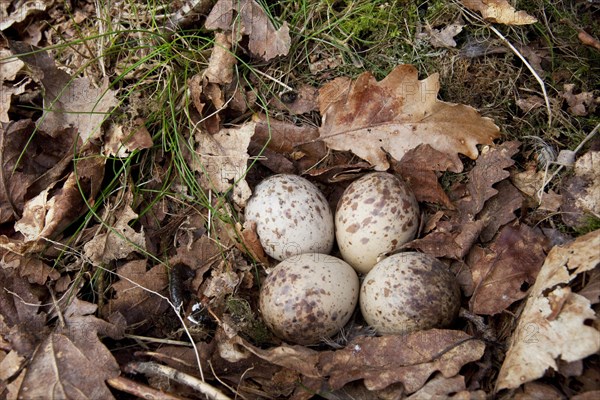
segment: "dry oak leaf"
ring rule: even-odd
[[[507,0],[461,0],[462,4],[469,9],[475,11],[479,11],[484,19],[489,22],[498,23],[509,25],[524,25],[538,22],[536,18],[523,11],[516,11]]]
[[[234,74],[234,70],[233,68],[237,61],[236,57],[231,50],[232,45],[230,35],[227,35],[221,32],[215,32],[215,41],[208,65],[207,69],[204,72],[204,76],[209,82],[219,84],[227,84],[232,82]]]
[[[368,390],[378,390],[400,381],[408,393],[412,393],[420,389],[435,371],[440,371],[443,376],[447,378],[455,376],[465,364],[478,360],[483,356],[485,344],[461,331],[432,329],[404,335],[390,335],[378,337],[362,336],[352,341],[342,350],[321,353],[319,364],[322,374],[330,376],[329,383],[333,389],[338,389],[349,382],[362,379]]]
[[[323,119],[319,137],[333,150],[349,150],[374,165],[376,170],[383,171],[389,168],[386,152],[397,160],[401,160],[407,152],[421,144],[428,144],[433,148],[450,156],[459,168],[452,168],[452,172],[461,172],[462,164],[458,157],[459,152],[475,160],[478,155],[477,144],[492,144],[493,140],[499,136],[499,129],[490,118],[481,117],[475,109],[469,106],[444,102],[436,99],[440,88],[438,73],[419,81],[416,68],[411,65],[399,65],[383,81],[377,82],[371,73],[365,71],[354,82],[347,78],[337,78],[320,88],[319,99],[320,109]]]
[[[464,376],[458,375],[448,378],[438,373],[430,380],[418,391],[405,399],[408,400],[415,400],[438,399],[442,398],[459,400],[486,400],[487,396],[485,392],[481,390],[470,392],[467,389]]]
[[[510,344],[496,383],[496,390],[516,388],[525,383],[542,377],[548,368],[558,371],[557,358],[569,362],[580,360],[600,350],[600,332],[587,322],[598,320],[588,299],[571,291],[569,284],[580,273],[597,269],[600,262],[600,230],[596,230],[564,246],[556,246],[549,253],[528,296],[527,301],[510,340]]]
[[[54,1],[50,0],[45,1],[4,1],[0,2],[0,31],[3,31],[13,25],[13,24],[23,22],[33,14],[36,13],[40,13],[44,11],[49,7],[53,5]]]
[[[507,225],[500,232],[488,249],[473,247],[469,262],[475,289],[469,303],[471,311],[477,314],[495,315],[501,312],[512,303],[525,297],[528,292],[520,290],[523,284],[533,284],[545,258],[544,248],[547,240],[540,230],[523,225]]]
[[[287,55],[291,45],[291,39],[289,33],[289,28],[286,21],[277,31],[263,8],[254,0],[219,0],[215,5],[206,19],[205,28],[210,30],[219,29],[226,31],[232,31],[232,43],[238,43],[243,35],[249,36],[248,47],[253,55],[258,56],[267,61],[279,55]]]

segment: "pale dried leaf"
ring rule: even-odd
[[[462,30],[465,25],[459,22],[454,23],[450,24],[441,29],[431,28],[428,24],[425,28],[427,33],[429,37],[429,41],[433,47],[441,47],[454,48],[457,44],[453,37],[457,36]]]
[[[479,11],[484,19],[490,22],[511,25],[522,25],[531,24],[537,22],[537,19],[523,11],[516,11],[507,0],[461,0],[462,4],[469,9],[475,11]]]
[[[243,34],[249,36],[248,47],[253,55],[258,56],[267,61],[279,55],[286,55],[290,49],[291,41],[289,33],[289,28],[286,21],[277,31],[261,6],[255,0],[243,0],[239,1],[227,0],[219,0],[212,9],[205,22],[205,29],[220,29],[226,31],[232,31],[233,38],[232,43],[237,43]]]
[[[144,231],[136,232],[133,228],[128,225],[130,221],[135,219],[139,216],[127,205],[116,213],[116,221],[113,227],[106,232],[98,235],[84,245],[84,255],[95,265],[103,265],[111,261],[122,259],[126,257],[133,252],[146,249],[146,241]]]
[[[204,77],[208,80],[208,82],[220,84],[227,84],[232,82],[234,72],[233,68],[237,60],[231,49],[232,45],[230,35],[227,35],[221,32],[215,32],[215,41],[209,61],[208,66],[204,73]]]
[[[107,130],[103,148],[103,153],[108,156],[115,156],[123,158],[127,157],[135,150],[147,149],[153,146],[152,137],[146,128],[143,119],[138,119],[125,125],[115,124],[111,124]]]
[[[484,400],[487,398],[484,391],[480,391],[468,392],[466,386],[464,376],[458,375],[448,378],[438,373],[419,390],[405,399],[410,400],[431,400],[444,398],[447,399],[451,398],[456,400],[460,399],[469,400]]]
[[[53,59],[47,51],[40,50],[20,42],[11,42],[11,47],[21,60],[29,65],[44,87],[44,113],[38,121],[38,128],[50,135],[70,127],[76,127],[83,142],[99,138],[102,134],[101,125],[118,102],[116,98],[116,91],[109,89],[109,81],[105,78],[101,87],[95,87],[90,79],[73,77],[64,71],[57,68]]]
[[[458,157],[459,153],[474,159],[478,156],[477,144],[490,144],[498,137],[499,129],[490,119],[481,117],[476,110],[469,106],[438,101],[439,76],[435,74],[423,80],[418,80],[416,68],[410,65],[402,65],[397,67],[385,78],[378,83],[371,73],[363,73],[352,83],[346,79],[336,80],[325,85],[320,91],[319,100],[323,121],[320,131],[320,138],[333,150],[349,150],[374,165],[376,170],[385,170],[389,168],[386,151],[397,160],[401,160],[405,153],[421,144],[428,144],[435,149],[452,157],[454,164],[462,166]]]
[[[543,376],[548,367],[558,371],[556,360],[559,358],[568,362],[579,360],[600,350],[600,332],[593,326],[589,326],[586,322],[597,318],[588,300],[583,296],[573,293],[568,285],[578,274],[598,268],[600,261],[600,229],[578,238],[573,242],[562,247],[555,247],[550,251],[534,285],[531,289],[525,306],[510,340],[510,346],[508,350],[497,381],[497,389],[514,388]]]
[[[35,13],[44,11],[55,2],[52,0],[47,1],[18,1],[19,5],[14,5],[13,11],[9,14],[8,10],[11,8],[11,1],[4,1],[0,2],[0,31],[4,31],[13,25],[13,24],[23,22],[30,16]]]
[[[242,208],[252,193],[244,177],[246,172],[249,156],[247,152],[248,146],[255,130],[255,122],[249,122],[239,128],[223,129],[214,135],[198,130],[195,135],[196,148],[200,158],[199,163],[194,164],[194,169],[202,174],[201,179],[203,186],[221,193],[226,193],[233,189],[233,201]]]

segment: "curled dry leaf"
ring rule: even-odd
[[[416,68],[411,65],[402,65],[397,67],[385,78],[379,82],[368,72],[362,74],[354,81],[344,78],[335,79],[322,87],[319,94],[319,101],[323,122],[319,131],[321,139],[333,150],[349,150],[374,165],[376,170],[385,170],[389,168],[386,151],[397,160],[401,160],[407,152],[421,144],[428,144],[435,149],[450,156],[459,168],[453,168],[452,172],[461,172],[462,165],[458,157],[459,153],[474,159],[478,156],[477,144],[491,144],[499,134],[499,129],[490,118],[481,117],[471,106],[443,102],[436,99],[440,87],[438,73],[419,81]]]
[[[219,0],[212,9],[205,22],[205,29],[220,29],[226,31],[232,31],[233,43],[239,42],[243,34],[249,37],[248,46],[250,52],[266,61],[280,55],[286,55],[290,49],[291,41],[288,24],[284,22],[281,28],[276,29],[262,7],[254,0],[233,1],[229,0]]]
[[[461,0],[462,4],[469,9],[475,11],[479,11],[484,19],[490,22],[511,25],[522,25],[531,24],[537,22],[537,19],[523,11],[516,11],[507,0]]]
[[[439,220],[434,231],[423,238],[410,242],[407,247],[419,249],[436,257],[447,257],[460,259],[467,255],[470,249],[486,227],[492,225],[496,226],[503,221],[510,222],[515,216],[507,209],[517,201],[510,201],[506,208],[499,208],[504,212],[502,215],[490,216],[490,211],[496,206],[491,203],[489,210],[484,210],[485,204],[498,194],[498,189],[503,189],[502,185],[494,186],[505,179],[511,174],[504,169],[513,165],[514,161],[511,157],[517,153],[520,143],[516,141],[510,141],[489,149],[480,156],[472,170],[467,174],[468,182],[465,186],[454,190],[458,193],[450,197],[459,198],[454,203],[457,210],[451,216],[450,220]],[[498,195],[506,200],[505,194]],[[485,234],[489,238],[489,232]],[[510,192],[516,195],[515,191]]]
[[[466,400],[484,400],[488,398],[485,392],[481,390],[470,392],[466,388],[464,376],[458,375],[448,378],[438,373],[419,390],[407,398],[407,400],[418,400],[442,398],[448,398]]]
[[[586,321],[598,319],[588,299],[572,291],[568,284],[579,274],[597,269],[600,262],[600,229],[579,238],[567,245],[554,247],[548,255],[528,296],[527,301],[510,340],[510,345],[500,371],[496,385],[497,389],[512,389],[543,376],[548,367],[558,371],[557,358],[570,362],[582,359],[600,350],[600,333],[595,325],[590,325]]]
[[[247,150],[255,130],[255,122],[249,122],[238,128],[223,129],[213,136],[201,130],[197,130],[195,135],[196,145],[196,150],[201,159],[193,164],[193,168],[201,174],[201,182],[205,188],[214,190],[221,193],[226,193],[232,189],[234,203],[243,208],[247,200],[251,196],[251,191],[244,177],[248,167],[247,165],[249,157]]]
[[[234,73],[233,66],[235,65],[237,60],[231,50],[232,45],[230,35],[227,35],[221,32],[216,32],[214,46],[210,57],[208,66],[204,73],[204,76],[209,82],[219,84],[227,84],[232,82]]]
[[[446,47],[451,48],[456,47],[457,44],[454,38],[457,35],[463,30],[464,24],[460,22],[455,22],[440,29],[435,29],[428,25],[427,24],[425,28],[429,41],[433,47]]]
[[[138,215],[128,205],[116,212],[116,220],[113,226],[106,232],[98,235],[84,245],[84,255],[95,265],[99,266],[115,260],[123,259],[135,251],[146,249],[146,241],[144,231],[136,232],[133,228],[128,225],[130,221],[136,219]]]
[[[120,125],[112,124],[107,131],[104,146],[104,153],[108,156],[112,155],[123,158],[127,157],[135,150],[139,150],[151,148],[153,144],[152,138],[145,126],[145,121],[139,117],[131,123],[124,125]]]
[[[49,1],[31,1],[19,2],[17,6],[13,5],[11,1],[6,1],[0,2],[0,31],[3,31],[16,23],[24,22],[31,14],[44,11],[55,2],[52,0]]]
[[[547,241],[544,235],[537,229],[531,228],[525,225],[507,225],[502,229],[497,237],[487,250],[474,246],[470,255],[469,265],[471,270],[475,289],[469,303],[471,311],[477,314],[493,315],[501,312],[514,302],[525,297],[528,292],[520,290],[523,284],[533,284],[545,258],[544,249]]]

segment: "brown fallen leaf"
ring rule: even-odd
[[[49,7],[53,4],[53,0],[49,1],[39,1],[27,2],[27,1],[18,3],[18,6],[14,6],[11,1],[0,2],[0,31],[4,31],[16,23],[19,23],[24,21],[33,14],[45,11]]]
[[[234,74],[234,70],[233,68],[237,61],[237,60],[231,49],[232,45],[231,40],[231,36],[220,32],[216,32],[213,49],[209,61],[207,69],[204,72],[204,76],[209,82],[219,84],[227,84],[232,82]]]
[[[255,122],[249,122],[238,128],[224,128],[216,134],[211,135],[199,129],[195,132],[196,150],[200,160],[194,160],[193,169],[201,174],[200,181],[204,188],[213,190],[220,193],[232,192],[234,202],[240,207],[244,207],[247,200],[251,196],[251,191],[244,177],[248,167],[247,163],[249,158],[247,151],[251,139],[255,131]]]
[[[349,343],[344,349],[332,352],[321,352],[319,359],[319,370],[325,375],[330,376],[329,385],[334,389],[340,388],[349,382],[363,378],[365,385],[369,390],[378,390],[400,381],[408,393],[412,393],[420,389],[435,371],[439,371],[446,379],[455,376],[466,363],[478,360],[482,357],[485,347],[483,342],[475,339],[461,331],[432,329],[406,335],[374,337],[362,336]]]
[[[11,104],[11,99],[13,95],[18,95],[25,92],[25,84],[28,82],[12,83],[17,77],[17,75],[25,65],[22,61],[17,58],[11,58],[12,52],[6,49],[0,49],[0,123],[10,121],[8,114]]]
[[[101,87],[96,88],[89,79],[73,77],[64,71],[56,67],[54,60],[48,52],[20,42],[10,42],[13,52],[34,71],[34,76],[38,78],[44,87],[44,111],[37,124],[39,129],[52,136],[68,127],[76,127],[83,144],[92,139],[96,139],[102,136],[101,125],[118,102],[116,98],[116,91],[109,89],[108,79],[104,80]]]
[[[537,19],[523,11],[516,11],[507,0],[461,0],[461,3],[467,8],[474,11],[479,11],[484,19],[491,22],[509,25],[522,25],[531,24],[537,22]]]
[[[267,61],[277,56],[286,55],[289,51],[291,43],[288,26],[285,21],[277,31],[263,9],[255,0],[243,0],[239,1],[225,0],[219,0],[212,9],[205,22],[205,28],[211,30],[220,29],[224,31],[232,31],[232,43],[238,43],[243,35],[249,36],[248,47],[251,53]]]
[[[499,182],[496,186],[498,193],[487,201],[478,216],[482,220],[486,221],[486,225],[479,236],[483,242],[487,242],[493,239],[501,227],[513,221],[517,216],[513,213],[523,207],[523,198],[518,189],[513,186],[508,179]]]
[[[143,119],[139,118],[131,122],[124,125],[111,124],[107,130],[103,148],[103,153],[108,156],[115,156],[123,158],[127,157],[135,150],[147,149],[153,146],[152,138],[145,126]]]
[[[125,258],[135,251],[142,251],[146,250],[146,238],[143,230],[139,232],[135,231],[128,223],[139,216],[127,205],[117,211],[111,210],[106,213],[115,219],[114,224],[108,228],[106,232],[97,235],[91,240],[84,244],[84,255],[89,259],[91,263],[97,266],[102,266],[112,261],[119,260]]]
[[[513,165],[514,161],[511,157],[518,152],[520,143],[516,141],[502,143],[496,147],[491,147],[480,156],[475,165],[467,175],[468,183],[462,187],[454,188],[455,194],[451,193],[451,198],[458,198],[454,203],[456,211],[452,213],[450,220],[439,220],[434,231],[422,238],[408,243],[405,247],[419,249],[436,257],[448,257],[456,259],[461,259],[466,256],[485,228],[489,225],[496,225],[501,221],[509,219],[510,215],[499,215],[498,219],[492,218],[489,214],[493,207],[493,201],[487,212],[483,211],[485,204],[498,194],[498,190],[494,186],[511,175],[504,169]]]
[[[514,302],[527,296],[527,292],[520,289],[525,283],[532,286],[545,258],[544,250],[547,240],[540,230],[521,225],[507,225],[500,232],[492,244],[486,249],[474,247],[471,252],[468,263],[471,270],[475,290],[469,302],[470,308],[475,314],[493,315],[503,311]]]
[[[438,373],[419,390],[406,398],[408,400],[417,400],[443,398],[448,398],[466,400],[484,400],[488,397],[483,390],[479,390],[471,392],[468,391],[465,384],[465,378],[461,375],[457,375],[453,377],[447,378]]]
[[[595,97],[594,92],[582,92],[574,95],[575,84],[564,84],[564,91],[560,93],[560,96],[565,99],[568,105],[568,111],[575,116],[585,116],[594,112],[597,106],[600,102],[600,98]]]
[[[586,321],[596,321],[597,317],[587,298],[573,292],[568,285],[578,274],[597,269],[600,262],[600,229],[576,239],[568,245],[554,247],[548,255],[528,296],[527,301],[509,341],[510,345],[496,382],[496,389],[512,389],[543,376],[548,367],[558,371],[556,360],[559,358],[568,362],[580,360],[600,350],[600,333],[594,325],[590,325]]]
[[[457,44],[453,38],[461,32],[464,26],[464,23],[458,22],[454,22],[440,29],[433,28],[427,24],[425,27],[426,35],[430,43],[434,47],[439,47],[454,48]]]
[[[115,273],[121,278],[112,285],[116,295],[108,303],[102,311],[103,315],[118,312],[125,317],[128,326],[135,325],[137,329],[148,326],[153,318],[157,318],[169,308],[168,302],[148,290],[167,295],[168,279],[167,271],[164,265],[157,265],[146,271],[147,261],[143,259],[129,262],[119,267]]]
[[[569,226],[576,228],[585,227],[589,222],[589,218],[595,216],[597,219],[600,215],[600,170],[598,166],[600,162],[600,151],[589,151],[577,159],[574,166],[574,174],[568,177],[563,181],[561,191],[562,196],[561,215],[563,222]]]
[[[65,327],[59,327],[42,341],[33,355],[27,368],[22,372],[23,378],[18,388],[13,387],[14,394],[20,398],[82,398],[82,392],[91,398],[100,398],[113,399],[112,395],[104,380],[120,375],[120,370],[119,366],[109,349],[99,340],[98,335],[107,336],[117,339],[122,338],[124,329],[123,325],[116,325],[97,318],[93,314],[98,306],[84,302],[72,297],[70,304],[64,312]]]
[[[588,33],[582,30],[578,33],[578,39],[585,45],[590,46],[600,51],[600,41]]]
[[[54,281],[60,278],[61,274],[55,269],[43,262],[38,255],[20,255],[7,252],[1,256],[3,265],[2,268],[7,269],[11,268],[17,270],[20,276],[26,278],[31,283],[36,283],[43,286],[49,280]]]
[[[333,150],[349,150],[374,165],[375,169],[381,171],[389,169],[386,151],[397,160],[401,160],[405,153],[421,144],[428,144],[435,149],[451,157],[455,165],[461,165],[460,169],[453,168],[452,172],[460,172],[463,168],[458,156],[459,152],[475,160],[478,155],[477,144],[491,144],[499,134],[499,129],[490,119],[481,117],[476,110],[469,106],[443,102],[436,99],[439,88],[439,79],[437,73],[423,80],[419,80],[416,68],[411,65],[402,65],[397,67],[385,78],[378,83],[371,73],[363,73],[354,81],[339,78],[325,85],[320,89],[319,100],[323,122],[319,130],[320,138]]]
[[[297,90],[283,93],[281,96],[275,98],[270,102],[270,106],[276,109],[288,112],[293,115],[303,114],[318,110],[318,89],[312,86],[311,86],[305,84],[300,86]]]
[[[437,151],[426,143],[408,151],[399,162],[391,162],[392,169],[400,174],[412,189],[418,202],[427,202],[440,204],[449,209],[454,209],[454,206],[443,189],[438,180],[438,175],[433,171],[444,171],[456,169],[460,169],[461,165],[456,165],[454,160],[444,153]]]

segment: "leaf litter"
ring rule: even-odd
[[[231,206],[213,198],[210,210],[181,206],[167,197],[154,202],[141,196],[104,194],[102,188],[108,156],[124,159],[153,146],[148,120],[141,119],[127,125],[104,120],[119,102],[107,79],[92,80],[67,73],[46,52],[12,41],[13,62],[2,64],[0,84],[9,91],[0,100],[3,188],[0,194],[3,229],[0,238],[2,254],[0,305],[1,391],[9,397],[72,397],[113,398],[108,386],[123,372],[146,373],[148,385],[185,395],[227,398],[221,391],[245,398],[276,398],[310,399],[315,393],[330,398],[483,398],[496,392],[520,395],[557,394],[557,388],[537,380],[552,370],[593,390],[594,370],[582,368],[599,349],[596,310],[598,299],[598,230],[551,250],[546,229],[535,228],[525,210],[545,183],[539,170],[519,177],[522,144],[516,141],[493,142],[501,136],[497,125],[470,106],[440,101],[437,73],[419,81],[416,67],[400,64],[379,82],[368,72],[355,79],[341,77],[317,87],[307,85],[270,97],[274,112],[256,112],[256,95],[237,81],[238,50],[265,62],[289,54],[291,39],[286,22],[278,30],[257,1],[232,2],[221,0],[213,7],[204,26],[218,31],[205,70],[188,80],[195,130],[186,133],[194,151],[185,155],[203,191],[229,197]],[[445,259],[460,276],[466,309],[450,329],[434,329],[403,335],[375,335],[357,318],[337,337],[314,348],[286,344],[269,334],[256,307],[256,291],[271,261],[265,256],[253,225],[236,220],[260,175],[283,172],[305,174],[322,187],[333,206],[346,185],[357,176],[371,170],[389,170],[403,176],[423,205],[422,234],[406,246]],[[554,199],[564,213],[583,219],[597,212],[596,151],[581,155]],[[25,73],[41,88],[44,112],[12,123],[12,99],[28,90],[16,80]],[[534,18],[509,6],[505,1],[467,3],[490,21],[508,24],[533,23]],[[168,365],[202,384],[184,387],[154,376],[137,362],[143,359]],[[573,94],[572,86],[561,93],[570,114],[585,115],[596,107],[590,93]],[[463,22],[428,29],[430,44],[452,49]],[[503,351],[497,335],[488,333],[507,318],[514,326],[502,332],[509,341],[501,369],[491,367],[492,357]],[[74,234],[71,224],[102,200],[99,217]],[[224,125],[232,115],[243,115],[251,109],[252,121]],[[146,182],[152,191],[162,187],[160,173]],[[155,339],[143,345],[144,351],[132,354],[130,344]],[[493,388],[480,377],[499,372]],[[187,196],[187,186],[179,182],[171,188]],[[216,213],[234,218],[232,225],[214,218]],[[81,299],[92,294],[101,298],[97,305]],[[98,282],[94,292],[85,288],[90,280]],[[182,325],[175,315],[187,317]],[[80,252],[69,250],[78,243]],[[247,171],[253,161],[257,170]]]

